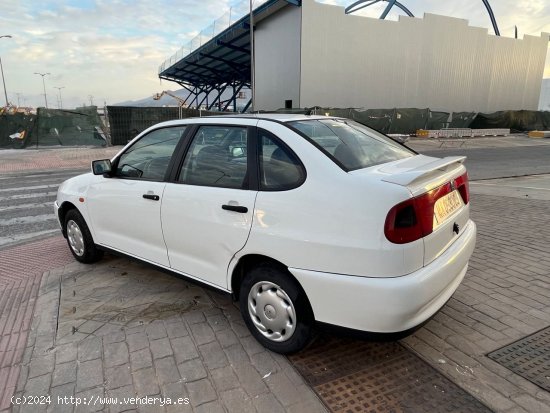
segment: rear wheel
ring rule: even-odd
[[[68,244],[71,252],[77,261],[84,263],[92,263],[101,259],[103,255],[103,251],[99,250],[95,245],[88,227],[84,219],[76,209],[70,209],[65,216],[65,228]]]
[[[247,326],[255,338],[264,346],[272,351],[284,354],[296,352],[304,348],[312,338],[313,324],[313,317],[310,305],[305,294],[291,275],[276,266],[269,264],[263,264],[256,267],[249,272],[243,281],[240,292],[240,309]]]

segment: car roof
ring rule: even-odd
[[[308,120],[325,119],[334,119],[338,117],[330,117],[315,115],[294,114],[274,113],[256,113],[252,114],[235,114],[219,115],[200,117],[193,117],[167,121],[154,125],[154,128],[158,127],[175,126],[184,124],[201,123],[199,122],[214,123],[216,120],[223,124],[223,120],[236,119],[249,120],[254,119],[261,120],[265,120],[284,123],[294,121]]]
[[[304,120],[324,119],[328,118],[326,116],[314,115],[297,114],[275,113],[253,113],[249,114],[241,114],[219,115],[209,116],[207,117],[230,118],[239,118],[248,119],[253,118],[267,120],[272,120],[280,122],[284,122]]]

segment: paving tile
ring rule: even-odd
[[[83,340],[78,343],[78,361],[84,361],[91,360],[99,358],[102,356],[102,340],[97,337],[90,337],[84,340]]]
[[[223,404],[229,412],[255,413],[256,411],[251,399],[242,389],[236,388],[237,389],[228,390],[221,393],[221,399]]]
[[[171,340],[171,344],[176,360],[179,363],[191,359],[199,357],[199,354],[194,342],[189,336],[176,338]]]
[[[129,356],[127,344],[125,342],[121,343],[116,343],[104,344],[104,361],[106,367],[110,367],[124,364],[129,362]]]
[[[60,412],[65,413],[69,413],[73,411],[74,405],[70,403],[70,397],[74,396],[75,386],[74,382],[50,388],[50,393],[52,402],[46,411],[54,413]]]
[[[138,333],[130,334],[126,335],[126,341],[128,345],[129,351],[132,352],[146,348],[149,346],[149,341],[145,332],[136,332]]]
[[[81,412],[90,412],[103,411],[105,404],[104,406],[105,393],[103,387],[98,387],[86,390],[75,394],[75,398],[80,398],[81,404],[75,407],[74,411],[78,413]]]
[[[27,396],[36,396],[47,395],[50,387],[51,381],[51,375],[47,374],[44,375],[28,379],[25,384],[24,393]]]
[[[195,413],[225,413],[226,411],[223,407],[220,402],[216,401],[211,401],[213,402],[206,403],[199,406],[194,409]]]
[[[200,359],[196,358],[191,360],[185,361],[177,366],[181,377],[184,382],[190,382],[198,380],[207,377],[207,372],[204,365]]]
[[[286,411],[279,401],[275,397],[273,394],[262,394],[252,399],[252,400],[255,407],[258,412],[281,413],[285,413]]]
[[[240,343],[240,342],[233,330],[229,329],[225,330],[224,330],[216,332],[216,336],[217,340],[223,348],[224,348]]]
[[[178,322],[170,323],[165,325],[165,327],[168,337],[172,339],[174,338],[186,336],[190,333],[185,325],[182,321]]]
[[[180,374],[176,365],[175,359],[172,357],[165,357],[154,361],[156,373],[160,384],[162,385],[179,381],[180,379]]]
[[[238,378],[242,388],[249,396],[253,397],[258,395],[269,391],[268,387],[266,386],[267,378],[265,383],[263,378],[252,365],[248,364],[243,364],[239,365],[234,365],[233,368]],[[286,381],[288,379],[285,377]]]
[[[149,367],[153,365],[152,357],[149,348],[146,348],[130,353],[130,361],[133,372],[134,371],[144,368]]]
[[[150,340],[154,340],[166,337],[167,335],[165,327],[162,321],[158,320],[154,322],[153,322],[146,327],[145,331]]]
[[[132,377],[130,367],[128,364],[122,364],[124,365],[108,368],[106,368],[105,373],[106,389],[114,389],[119,387],[123,387],[132,384]]]
[[[103,368],[101,359],[96,359],[94,360],[86,361],[79,363],[77,373],[77,386],[76,390],[77,392],[98,386],[102,384],[104,379],[103,376]]]
[[[30,378],[43,375],[47,373],[52,373],[54,366],[54,354],[51,354],[39,357],[38,357],[31,360],[29,367],[29,373],[28,377]]]
[[[77,345],[73,343],[57,346],[56,345],[55,354],[55,360],[56,364],[65,363],[71,361],[76,360],[77,356]]]
[[[221,368],[210,370],[210,372],[214,385],[218,392],[220,392],[240,387],[240,382],[239,384],[238,378],[233,370],[230,366],[226,366]]]
[[[75,361],[68,361],[70,362],[60,364],[56,364],[55,369],[52,376],[52,387],[61,385],[66,384],[73,384],[76,382],[77,362]]]
[[[229,363],[225,354],[222,348],[218,342],[214,340],[214,342],[209,343],[199,346],[199,352],[200,352],[205,365],[209,370],[227,366]]]
[[[191,332],[194,338],[195,342],[199,345],[207,343],[214,341],[216,337],[211,327],[205,322],[198,322],[200,323],[191,324],[190,326]]]
[[[150,341],[150,348],[154,359],[162,358],[169,356],[173,354],[172,348],[170,344],[170,340],[166,337],[164,338],[158,339]]]
[[[200,406],[200,405],[217,399],[217,395],[212,385],[208,379],[202,379],[196,381],[190,382],[185,385],[188,392],[189,397],[190,401],[193,406]]]
[[[156,377],[155,372],[153,368],[146,368],[133,372],[133,379],[136,392],[138,397],[141,397],[158,394],[160,390]]]

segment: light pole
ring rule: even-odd
[[[64,109],[63,108],[62,100],[61,89],[66,88],[63,86],[61,87],[53,87],[57,89],[58,89],[60,105],[60,109]]]
[[[4,90],[6,105],[7,107],[8,105],[8,100],[6,88],[4,75],[2,63],[1,58],[0,56],[0,71],[2,75],[2,78]],[[0,38],[12,38],[12,36],[10,35],[1,35]]]
[[[46,75],[51,75],[51,73],[41,73],[35,72],[33,73],[42,76],[43,86],[44,95],[45,101],[45,108],[47,109],[48,107],[46,91],[45,85],[45,81],[44,79]]]
[[[253,8],[253,0],[250,0],[250,19],[249,23],[250,29],[250,34],[251,68],[251,113],[253,113],[255,109],[255,64],[254,59],[255,61],[254,38],[254,31]]]

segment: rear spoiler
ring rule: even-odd
[[[419,166],[419,167],[402,172],[395,172],[385,171],[383,167],[379,170],[382,172],[390,172],[390,175],[382,179],[383,181],[405,186],[410,186],[437,175],[454,170],[466,161],[466,156],[453,156],[451,157],[447,157]]]

